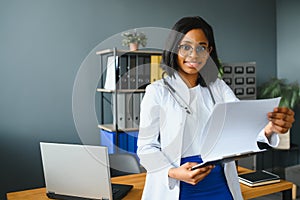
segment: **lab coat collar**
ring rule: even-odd
[[[178,95],[187,103],[185,104],[189,104],[190,100],[189,88],[183,80],[178,73],[179,72],[174,72],[174,76],[166,78],[169,83],[175,90],[177,94]]]

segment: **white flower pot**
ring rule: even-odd
[[[129,45],[130,51],[134,51],[138,50],[138,45],[139,47],[138,43],[130,43]]]

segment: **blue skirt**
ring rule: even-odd
[[[226,200],[233,200],[233,198],[229,189],[227,183],[224,173],[223,167],[220,165],[216,165],[214,169],[201,181],[198,184],[194,185],[189,184],[181,181],[180,184],[180,195],[179,199],[182,200],[221,200],[219,199]],[[181,160],[181,164],[183,164],[187,162],[194,162],[201,163],[203,162],[200,156],[193,156],[189,157],[183,158]]]

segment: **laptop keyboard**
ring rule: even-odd
[[[112,189],[113,199],[116,200],[120,200],[127,195],[127,193],[131,190],[133,186],[132,185],[116,184],[112,184]]]
[[[112,190],[113,200],[120,200],[127,195],[127,194],[133,187],[132,185],[116,184],[112,184]],[[48,198],[53,199],[73,200],[87,200],[89,199],[85,198],[73,196],[62,195],[49,192],[47,192],[47,194]]]
[[[113,195],[116,195],[120,190],[120,189],[113,187],[112,190]]]

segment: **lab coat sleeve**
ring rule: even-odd
[[[278,135],[277,133],[273,133],[269,139],[265,136],[265,134],[264,129],[262,129],[259,134],[257,140],[257,141],[265,143],[272,147],[277,147],[279,143],[279,139],[280,140]]]
[[[168,172],[170,168],[174,167],[168,159],[164,154],[161,149],[160,136],[160,115],[162,103],[161,96],[162,91],[161,86],[150,84],[152,85],[147,86],[146,91],[141,104],[140,123],[138,141],[137,143],[138,145],[137,153],[140,159],[141,164],[144,166],[148,173],[155,173],[160,176],[163,183],[171,189],[174,187],[175,181],[168,177]]]

